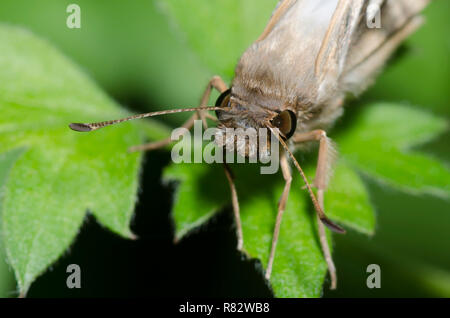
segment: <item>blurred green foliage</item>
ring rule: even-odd
[[[82,29],[73,31],[65,27],[66,6],[73,1],[49,0],[3,0],[0,4],[0,21],[21,25],[48,39],[79,65],[114,98],[126,105],[131,104],[143,109],[157,109],[196,105],[203,89],[210,76],[219,71],[209,68],[212,59],[203,62],[193,53],[192,48],[177,32],[178,26],[174,26],[154,1],[84,0],[76,1],[82,8]],[[369,239],[353,233],[343,236],[336,237],[335,250],[340,286],[337,292],[326,292],[324,296],[450,296],[450,241],[447,236],[450,228],[449,202],[427,196],[412,196],[367,180],[371,198],[378,212],[377,231],[375,237]],[[363,104],[369,100],[395,101],[406,102],[428,108],[445,117],[449,115],[450,93],[447,86],[450,76],[449,54],[450,50],[450,3],[445,0],[436,0],[425,10],[426,24],[407,41],[402,56],[394,60],[370,90],[362,98],[358,104]],[[368,290],[364,283],[367,275],[364,270],[369,263],[379,263],[385,274],[381,290]],[[449,162],[447,134],[439,140],[423,148]],[[2,263],[0,267],[0,283],[8,282],[8,272]],[[0,285],[0,296],[8,296],[14,286]],[[231,47],[236,43],[223,32],[220,40]],[[179,123],[185,115],[166,118],[173,124]]]

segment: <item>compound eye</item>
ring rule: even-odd
[[[295,113],[289,110],[284,110],[286,111],[283,111],[272,120],[272,125],[280,130],[280,131],[288,140],[294,134],[296,130],[297,120]]]
[[[230,107],[230,102],[231,88],[221,94],[218,98],[215,105],[217,107],[221,107],[225,108],[226,107]]]

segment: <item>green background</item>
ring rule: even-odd
[[[195,106],[205,85],[210,77],[221,70],[211,70],[209,61],[200,60],[154,1],[76,1],[82,8],[82,29],[72,30],[65,27],[66,17],[65,9],[71,1],[49,1],[2,0],[0,4],[0,21],[24,26],[40,36],[46,38],[79,65],[111,96],[125,106],[136,111]],[[325,291],[325,297],[450,297],[450,208],[447,201],[428,196],[412,196],[366,179],[372,200],[377,210],[377,233],[371,238],[353,233],[335,237],[335,256],[340,284],[339,290],[333,292]],[[436,0],[425,11],[426,25],[408,40],[373,87],[363,95],[358,104],[373,101],[405,102],[426,108],[447,118],[450,114],[450,93],[448,88],[450,76],[449,54],[450,50],[450,3],[445,0]],[[250,295],[253,290],[264,289],[263,283],[256,276],[234,275],[235,271],[250,272],[253,264],[244,263],[232,252],[231,233],[228,229],[230,220],[222,216],[214,224],[180,247],[172,248],[169,243],[171,226],[168,217],[171,190],[158,182],[162,167],[169,161],[166,153],[158,152],[152,159],[147,155],[145,169],[151,166],[152,171],[146,174],[144,190],[160,194],[161,202],[142,199],[137,211],[145,211],[145,205],[158,206],[163,216],[152,216],[148,231],[154,231],[146,240],[160,246],[156,250],[161,252],[161,269],[167,261],[174,280],[189,274],[190,267],[201,271],[201,261],[216,268],[212,275],[222,275],[201,291],[195,291],[200,295],[225,295],[231,291],[239,290]],[[120,254],[121,249],[114,250],[106,244],[120,240],[96,225],[87,225],[83,230],[72,251],[56,264],[54,270],[39,278],[30,292],[30,296],[60,295],[57,282],[64,273],[65,263],[76,260],[84,254],[95,255],[98,251],[89,248],[89,239],[103,242],[109,261],[127,264],[127,257],[138,257],[130,254]],[[4,262],[0,262],[0,296],[14,296],[15,287],[12,272]],[[422,148],[449,163],[449,133]],[[382,269],[382,289],[369,290],[365,285],[367,264],[378,263]],[[84,295],[127,295],[127,289],[108,290],[106,282],[91,276],[88,286],[95,286]],[[189,293],[195,280],[182,281],[189,286],[176,291],[159,282],[150,293],[167,295]],[[193,252],[205,238],[219,245],[207,261],[201,252]],[[198,258],[197,263],[178,266],[190,252]],[[174,125],[180,123],[185,115],[163,118],[166,122]],[[235,45],[232,37],[224,37],[219,40],[229,46]],[[0,160],[0,179],[8,163]],[[135,226],[140,227],[148,223],[137,224],[143,217],[137,217]],[[158,229],[158,222],[165,225]],[[120,274],[126,278],[126,270]]]

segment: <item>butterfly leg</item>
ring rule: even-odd
[[[212,88],[216,89],[220,92],[227,90],[227,86],[222,79],[218,76],[214,76],[209,82],[205,90],[201,99],[200,107],[207,106],[211,92]],[[159,149],[164,147],[172,143],[171,136],[162,140],[141,145],[137,146],[134,146],[129,149],[130,152],[143,151],[150,151]],[[206,118],[214,118],[204,111],[199,111],[192,115],[182,126],[183,128],[190,129],[193,127],[195,121],[199,118],[202,120],[204,127],[206,127]]]
[[[327,136],[325,131],[321,130],[315,130],[307,133],[300,133],[293,136],[292,139],[294,143],[300,143],[312,141],[319,141],[319,146],[318,159],[316,171],[316,176],[314,181],[314,185],[317,189],[317,198],[320,206],[324,211],[324,192],[327,186],[329,175],[331,171],[331,163],[333,158],[334,150],[331,141]],[[330,273],[331,283],[330,289],[335,289],[337,284],[336,269],[331,254],[326,235],[324,224],[317,218],[318,229],[319,237],[325,259]]]
[[[278,209],[273,237],[272,244],[265,276],[266,279],[269,280],[271,275],[275,253],[277,243],[279,235],[283,213],[284,213],[291,185],[292,176],[287,159],[285,151],[283,151],[280,156],[280,164],[285,184],[283,192],[278,205]]]

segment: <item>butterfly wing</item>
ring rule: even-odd
[[[328,127],[340,114],[343,97],[349,92],[358,93],[365,89],[398,45],[421,24],[419,13],[430,0],[281,0],[263,33],[242,56],[237,66],[233,83],[233,93],[249,105],[258,105],[277,110],[289,107],[298,111],[299,127],[305,130]],[[370,28],[367,22],[376,12],[375,8],[381,7],[381,28]]]
[[[262,35],[243,54],[237,66],[233,83],[233,93],[250,103],[257,102],[270,106],[272,100],[295,99],[298,95],[311,103],[316,102],[317,83],[314,73],[315,61],[332,16],[339,0],[283,0],[279,3]]]

